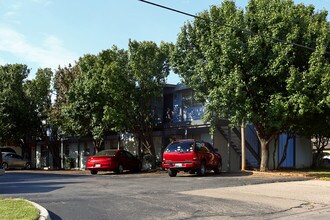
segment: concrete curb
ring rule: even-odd
[[[27,200],[25,200],[29,202],[37,208],[39,209],[39,216],[38,220],[51,220],[51,219],[47,210],[48,209],[46,209],[40,205],[34,202]]]

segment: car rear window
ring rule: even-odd
[[[95,154],[98,156],[114,156],[116,152],[117,151],[111,151],[107,150],[105,151],[101,151]]]
[[[168,146],[167,147],[165,151],[166,152],[192,152],[194,149],[194,142],[175,142],[173,143]]]

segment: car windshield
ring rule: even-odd
[[[175,142],[171,144],[166,148],[165,152],[192,152],[193,150],[194,142]]]
[[[113,156],[117,153],[116,152],[115,150],[104,150],[102,151],[101,151],[97,153],[96,152],[96,156]]]

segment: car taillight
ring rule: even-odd
[[[193,157],[193,161],[197,161],[198,158],[197,157]]]

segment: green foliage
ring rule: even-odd
[[[227,118],[234,124],[239,125],[243,122],[252,122],[256,127],[258,135],[264,146],[262,157],[262,166],[266,166],[267,160],[268,144],[278,133],[292,129],[296,129],[295,125],[299,123],[309,114],[323,107],[322,114],[329,108],[329,83],[329,56],[326,51],[330,44],[329,25],[326,19],[327,11],[315,12],[314,6],[296,5],[290,0],[282,1],[250,0],[245,10],[237,8],[234,1],[224,1],[220,7],[212,6],[209,11],[205,11],[199,14],[200,17],[214,22],[197,19],[184,25],[178,38],[172,57],[172,61],[175,71],[184,78],[185,83],[196,90],[199,99],[206,102],[206,119],[215,125],[219,118]]]
[[[155,152],[152,133],[155,126],[157,125],[158,119],[162,117],[161,112],[156,108],[160,106],[161,97],[166,80],[169,73],[169,55],[172,45],[162,42],[159,47],[153,42],[143,41],[145,42],[129,41],[129,51],[128,49],[129,56],[128,69],[129,75],[135,86],[130,92],[131,96],[127,100],[128,108],[126,112],[126,116],[130,121],[128,131],[135,133],[138,136],[142,143],[144,153],[149,153],[153,156],[155,156]],[[153,157],[152,167],[155,167],[155,157]]]
[[[55,95],[55,101],[53,105],[52,106],[50,113],[50,120],[52,125],[58,127],[64,127],[65,121],[64,117],[61,110],[63,107],[67,102],[66,94],[67,94],[70,88],[74,81],[77,77],[79,73],[79,69],[78,66],[73,66],[72,68],[71,63],[68,67],[64,67],[64,68],[59,67],[55,73],[55,75],[53,80],[53,84]]]
[[[0,66],[0,141],[14,141],[18,140],[23,137],[29,123],[30,118],[28,114],[29,102],[25,93],[24,92],[23,84],[29,73],[29,71],[26,65],[16,64],[12,65]]]
[[[30,125],[28,129],[32,132],[30,135],[34,135],[34,137],[41,137],[45,140],[47,128],[50,126],[48,122],[49,115],[51,106],[51,80],[54,73],[48,67],[44,69],[38,69],[35,78],[31,80],[27,80],[24,84],[24,89],[26,96],[29,101],[29,109],[26,109],[29,115],[31,121]]]
[[[168,55],[171,48],[170,44],[161,43],[159,47],[153,42],[144,42],[130,41],[128,50],[121,50],[114,46],[110,49],[102,51],[97,55],[86,55],[79,60],[73,69],[78,71],[76,75],[69,71],[67,79],[74,75],[74,79],[72,83],[61,87],[61,81],[65,81],[60,77],[66,71],[60,70],[57,76],[57,84],[58,91],[63,91],[64,96],[62,95],[57,99],[63,101],[59,108],[62,119],[61,128],[66,134],[78,135],[80,136],[91,135],[97,143],[102,142],[105,134],[110,131],[121,132],[131,132],[137,134],[148,147],[153,149],[150,133],[157,122],[158,115],[157,109],[153,109],[156,105],[157,99],[161,97],[163,87],[166,82],[166,78],[169,73],[169,62]]]
[[[92,135],[97,140],[102,139],[104,134],[104,129],[107,129],[107,125],[102,122],[103,114],[103,108],[108,102],[106,94],[102,88],[104,88],[103,84],[103,80],[106,79],[106,74],[104,74],[102,60],[99,60],[97,56],[91,55],[86,55],[78,60],[77,66],[79,73],[68,89],[65,99],[66,100],[61,109],[64,120],[61,127],[64,132],[68,134],[79,135],[79,136]]]
[[[28,140],[30,143],[40,138],[45,140],[47,128],[50,126],[44,123],[47,121],[51,104],[51,85],[52,71],[47,68],[38,70],[34,79],[28,80],[27,78],[30,71],[26,65],[18,64],[9,64],[4,66],[0,66],[0,142],[11,142],[22,145],[23,153],[25,149],[24,146]]]

